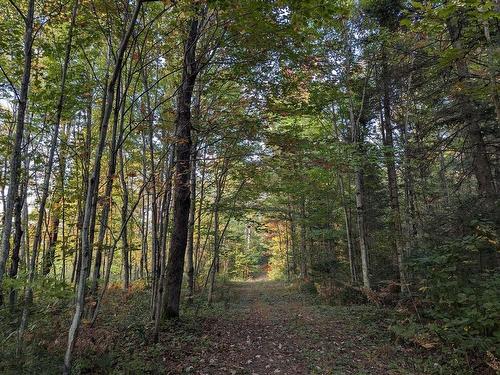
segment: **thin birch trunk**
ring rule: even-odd
[[[76,342],[78,332],[84,308],[86,285],[86,280],[90,271],[91,251],[91,233],[94,229],[90,224],[95,222],[96,201],[96,197],[98,190],[101,166],[101,161],[105,145],[109,122],[112,113],[116,84],[122,70],[124,57],[128,44],[136,23],[143,1],[138,0],[136,4],[126,32],[122,37],[118,51],[116,55],[116,60],[112,75],[107,87],[106,102],[104,109],[99,137],[94,163],[94,169],[88,185],[87,194],[85,203],[83,224],[82,229],[82,249],[81,270],[77,290],[75,307],[75,311],[69,331],[68,336],[68,343],[65,355],[63,374],[69,374],[71,370],[71,358],[73,349]]]
[[[77,15],[78,5],[78,0],[76,0],[73,6],[66,48],[65,57],[63,65],[60,89],[60,93],[57,104],[55,122],[50,146],[49,155],[42,188],[42,194],[39,208],[38,217],[35,233],[28,276],[28,284],[25,289],[24,304],[21,321],[18,333],[18,353],[20,353],[23,335],[27,324],[29,308],[32,300],[32,285],[35,276],[38,253],[41,240],[41,233],[44,220],[46,202],[48,197],[54,159],[58,141],[61,120],[65,97],[66,79],[69,66],[71,51],[74,27]]]
[[[129,191],[126,179],[125,178],[125,167],[124,162],[123,151],[121,147],[119,152],[120,166],[120,179],[122,187],[123,194],[122,199],[123,201],[121,211],[122,229],[122,233],[121,237],[122,241],[122,258],[123,280],[123,289],[127,290],[129,288],[130,276],[129,251],[128,229],[127,222],[128,215],[129,195]]]
[[[196,167],[197,151],[195,150],[192,152],[191,161],[190,188],[191,192],[190,209],[188,221],[188,232],[186,262],[186,269],[188,284],[188,300],[191,301],[193,297],[194,293],[194,246],[194,227],[195,223],[196,201]],[[196,149],[196,144],[194,144],[194,148]]]
[[[14,142],[10,162],[9,185],[5,205],[3,225],[0,252],[0,285],[2,283],[7,261],[10,251],[10,241],[15,202],[18,191],[21,161],[21,147],[23,142],[25,122],[25,118],[28,102],[28,92],[30,84],[33,51],[32,46],[34,38],[34,29],[33,29],[35,9],[35,0],[29,0],[27,12],[24,19],[25,23],[24,42],[24,62],[21,88],[17,98],[18,102]]]

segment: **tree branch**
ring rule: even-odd
[[[10,3],[16,10],[22,18],[25,22],[26,21],[26,17],[25,16],[21,10],[15,3],[13,0],[9,0]]]
[[[1,64],[0,65],[0,69],[2,73],[5,77],[15,94],[17,100],[18,99],[19,101],[19,96],[17,90],[15,86],[8,76],[4,69],[3,68]]]

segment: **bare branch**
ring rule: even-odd
[[[26,21],[26,17],[25,16],[21,10],[16,4],[13,0],[9,0],[10,4],[15,8],[18,13],[22,18],[25,22]]]
[[[3,68],[1,64],[0,65],[0,69],[2,73],[5,77],[13,91],[17,99],[19,100],[19,96],[17,90],[15,86],[8,76],[4,69]]]

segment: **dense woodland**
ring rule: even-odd
[[[275,279],[298,293],[312,294],[325,306],[362,306],[388,316],[379,334],[413,351],[423,364],[404,373],[492,374],[500,370],[500,96],[500,4],[498,0],[348,0],[0,0],[0,167],[1,225],[0,260],[0,373],[195,373],[192,367],[172,369],[167,356],[158,362],[165,370],[122,367],[113,362],[99,369],[83,362],[90,332],[119,311],[142,317],[141,324],[122,322],[124,335],[113,345],[125,346],[130,330],[141,329],[145,349],[173,341],[172,322],[218,309],[232,280]],[[315,371],[295,369],[295,373],[403,373],[399,372],[351,372],[332,366],[328,371],[319,367]],[[218,369],[199,373],[238,373]],[[189,334],[181,325],[174,335]]]

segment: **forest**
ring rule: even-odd
[[[500,365],[500,0],[0,0],[0,374],[499,374]]]

